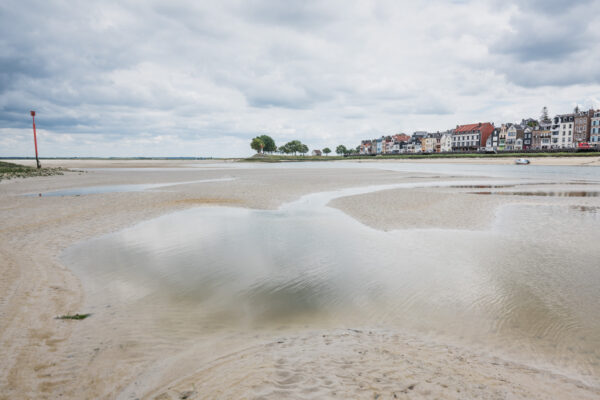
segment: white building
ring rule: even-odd
[[[567,114],[563,115],[558,115],[554,117],[551,130],[552,130],[552,148],[572,148],[573,146],[574,115],[575,114]]]
[[[590,134],[590,144],[595,147],[600,148],[600,110],[594,112],[593,116],[591,117]]]
[[[440,141],[440,151],[443,152],[451,152],[452,150],[452,135],[451,131],[446,133],[442,134]]]

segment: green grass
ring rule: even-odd
[[[361,155],[345,157],[341,156],[297,156],[267,155],[247,158],[240,160],[246,162],[287,162],[319,161],[354,160],[402,159],[437,159],[476,158],[525,158],[548,157],[600,157],[600,152],[559,152],[537,153],[504,153],[490,154],[480,153],[458,154],[449,153],[419,154],[405,154],[389,155],[367,156]]]
[[[23,178],[31,177],[40,176],[63,175],[64,171],[68,171],[63,168],[44,168],[38,169],[36,168],[8,162],[0,161],[0,181],[4,179]]]
[[[87,318],[92,315],[88,313],[89,314],[77,314],[71,315],[69,314],[63,315],[56,317],[57,319],[66,320],[82,320]]]

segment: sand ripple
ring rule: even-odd
[[[464,350],[404,336],[395,332],[358,330],[353,329],[315,332],[293,337],[282,337],[274,341],[251,347],[216,359],[177,383],[151,393],[148,397],[162,400],[186,398],[283,399],[361,398],[368,399],[463,399],[467,398],[492,399],[573,399],[591,399],[600,397],[600,390],[568,378],[487,356],[470,354]]]

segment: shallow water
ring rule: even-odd
[[[179,185],[197,183],[223,182],[233,180],[233,178],[219,178],[217,179],[209,179],[189,181],[165,183],[145,184],[127,184],[115,185],[93,186],[72,188],[54,191],[38,193],[29,193],[24,196],[45,197],[50,197],[77,196],[99,194],[109,193],[134,192],[161,188]]]
[[[410,162],[380,161],[371,160],[363,161],[356,160],[354,161],[309,162],[290,162],[272,163],[250,162],[227,162],[188,164],[184,167],[180,168],[165,167],[161,168],[141,168],[137,167],[123,168],[83,168],[87,171],[137,171],[141,173],[148,172],[164,171],[223,170],[271,169],[372,169],[394,171],[407,173],[451,175],[464,176],[483,176],[500,178],[543,179],[563,182],[570,179],[589,180],[600,182],[600,168],[593,166],[571,166],[515,165],[455,164]]]
[[[517,196],[528,196],[551,197],[600,197],[600,192],[596,191],[584,191],[578,190],[580,191],[496,191],[498,192],[491,191],[487,191],[473,192],[474,194],[483,195],[494,195]]]
[[[392,327],[438,335],[535,363],[555,366],[593,380],[600,375],[600,234],[596,207],[557,205],[506,205],[499,209],[492,229],[484,231],[428,229],[384,232],[368,228],[338,210],[325,206],[333,198],[391,188],[482,186],[485,182],[461,182],[404,184],[342,190],[308,195],[273,212],[225,207],[205,207],[174,213],[145,222],[126,230],[76,245],[64,254],[65,261],[82,278],[93,313],[116,303],[123,306],[114,312],[146,315],[140,323],[182,326],[199,334],[217,329],[250,330],[289,324],[315,327]],[[507,181],[495,183],[505,187],[516,183]]]

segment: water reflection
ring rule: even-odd
[[[197,327],[223,327],[245,329],[289,323],[341,327],[400,327],[465,339],[471,343],[485,344],[519,356],[524,354],[592,376],[598,376],[597,359],[600,355],[600,272],[598,267],[600,231],[595,220],[569,207],[509,206],[500,208],[494,228],[489,231],[468,231],[433,229],[383,232],[368,228],[337,210],[325,206],[333,197],[374,190],[362,188],[307,196],[276,211],[264,211],[222,207],[205,207],[170,214],[117,233],[77,245],[64,254],[66,261],[82,278],[91,302],[101,306],[106,300],[125,305],[122,312],[137,315],[133,310],[150,309],[152,317]]]

